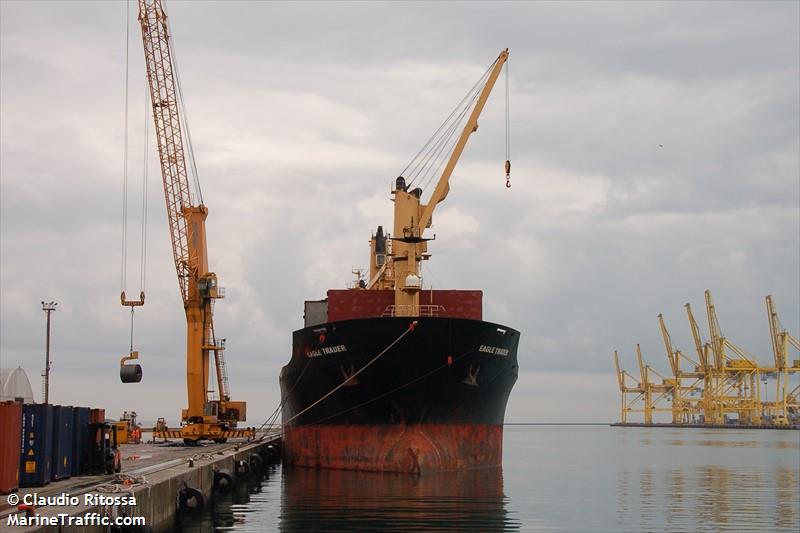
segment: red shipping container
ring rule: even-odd
[[[337,290],[327,291],[328,301],[328,322],[353,319],[378,317],[382,316],[389,306],[394,305],[394,290],[367,290],[347,289]],[[482,320],[482,290],[424,290],[420,292],[419,306],[437,305],[442,307],[435,315],[440,317],[463,318],[478,320]]]
[[[0,406],[0,493],[5,494],[16,491],[19,486],[19,469],[21,448],[22,404],[17,402],[2,402]]]
[[[105,410],[102,408],[94,408],[90,410],[90,418],[89,423],[105,423]]]

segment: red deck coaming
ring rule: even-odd
[[[332,289],[327,292],[328,302],[328,321],[333,322],[343,320],[378,317],[382,316],[387,307],[394,304],[394,290],[360,290],[346,289],[340,290]],[[478,320],[482,320],[482,290],[422,290],[420,294],[419,305],[441,305],[444,310],[435,315],[440,317],[463,318]]]
[[[286,427],[283,439],[284,460],[287,464],[318,468],[395,472],[417,472],[451,470],[482,467],[496,467],[502,464],[503,425],[469,424],[428,424],[406,425],[395,424],[391,425],[315,425]]]

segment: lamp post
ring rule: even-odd
[[[47,316],[46,329],[46,363],[44,373],[44,404],[49,404],[49,385],[50,361],[50,347],[51,313],[56,310],[57,303],[53,301],[47,302],[41,301],[42,307]]]

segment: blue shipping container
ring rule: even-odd
[[[73,413],[73,435],[72,476],[79,476],[84,474],[86,460],[86,456],[88,451],[88,428],[91,408],[85,407],[75,407]]]
[[[55,481],[57,480],[69,478],[72,472],[73,417],[73,407],[69,406],[54,406],[53,411],[53,445],[52,474],[51,479]]]
[[[48,484],[51,478],[52,454],[53,406],[48,404],[27,404],[23,406],[21,437],[20,474],[19,478],[20,487],[41,486]]]

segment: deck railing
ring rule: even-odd
[[[446,307],[439,305],[420,305],[416,306],[410,305],[395,305],[394,304],[386,307],[381,317],[411,316],[428,317],[435,317],[442,316],[442,314],[446,313]]]

